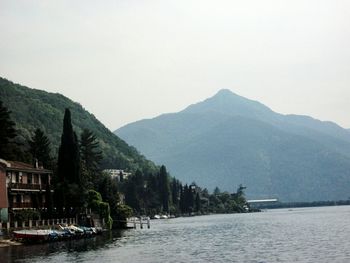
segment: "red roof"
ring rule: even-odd
[[[6,161],[9,165],[5,168],[8,170],[24,170],[29,171],[27,170],[38,172],[51,172],[53,171],[42,168],[35,168],[34,165],[22,162],[14,161]]]

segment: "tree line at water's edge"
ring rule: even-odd
[[[188,215],[195,215],[211,213],[236,213],[250,211],[244,196],[244,187],[240,185],[235,193],[221,192],[217,187],[212,194],[206,189],[202,189],[194,183],[185,185],[175,178],[171,177],[164,166],[153,169],[137,169],[127,178],[118,182],[109,174],[103,171],[102,163],[106,153],[101,150],[98,137],[89,129],[84,129],[78,137],[73,128],[70,109],[65,110],[61,140],[57,154],[52,150],[49,138],[42,129],[38,128],[24,141],[19,142],[16,138],[18,134],[15,123],[11,119],[10,112],[0,100],[0,159],[31,162],[38,161],[45,167],[54,171],[52,189],[47,189],[47,209],[41,211],[43,217],[73,216],[89,208],[95,213],[100,215],[111,228],[114,220],[114,226],[123,227],[125,219],[133,215],[147,215],[151,216],[157,214]],[[32,216],[28,211],[23,211],[28,216]],[[121,196],[125,198],[125,204],[121,201]],[[54,195],[49,191],[54,189]]]

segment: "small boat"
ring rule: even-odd
[[[97,230],[95,228],[91,227],[79,227],[84,231],[84,235],[89,236],[91,236],[97,234]]]
[[[54,231],[50,230],[19,230],[13,232],[15,240],[16,239],[20,239],[26,241],[45,241],[49,240],[49,237],[51,233],[52,235]]]
[[[151,218],[154,219],[160,219],[162,217],[159,215],[155,215]]]
[[[160,219],[168,219],[168,216],[166,215],[162,215],[161,214]]]
[[[43,242],[48,241],[65,240],[73,238],[77,238],[90,237],[94,235],[98,234],[102,232],[102,228],[86,227],[78,227],[73,225],[65,226],[58,224],[56,228],[57,229],[23,230],[14,231],[13,234],[14,239],[19,240],[25,242]]]
[[[64,231],[67,235],[76,236],[74,237],[85,235],[85,234],[89,234],[91,233],[90,232],[94,232],[89,228],[91,231],[88,231],[88,230],[88,228],[80,227],[79,227],[72,225],[66,226],[58,225],[59,229],[59,230]],[[89,232],[90,233],[86,233],[88,232]]]

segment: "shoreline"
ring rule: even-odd
[[[3,248],[13,246],[19,246],[23,245],[23,243],[16,241],[15,241],[11,239],[0,239],[0,248]]]

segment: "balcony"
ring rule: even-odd
[[[10,206],[13,208],[33,208],[33,204],[31,203],[14,203]]]
[[[24,189],[25,190],[43,190],[45,191],[46,189],[46,185],[35,184],[31,184],[15,183],[10,183],[9,185],[9,189],[14,190]]]
[[[27,208],[25,209],[31,208],[35,208],[33,203],[31,202],[28,202],[24,203],[12,203],[10,204],[10,208],[16,208],[14,209],[23,208],[21,209]],[[38,205],[36,205],[36,208],[45,208],[47,204],[45,203],[41,203]]]

